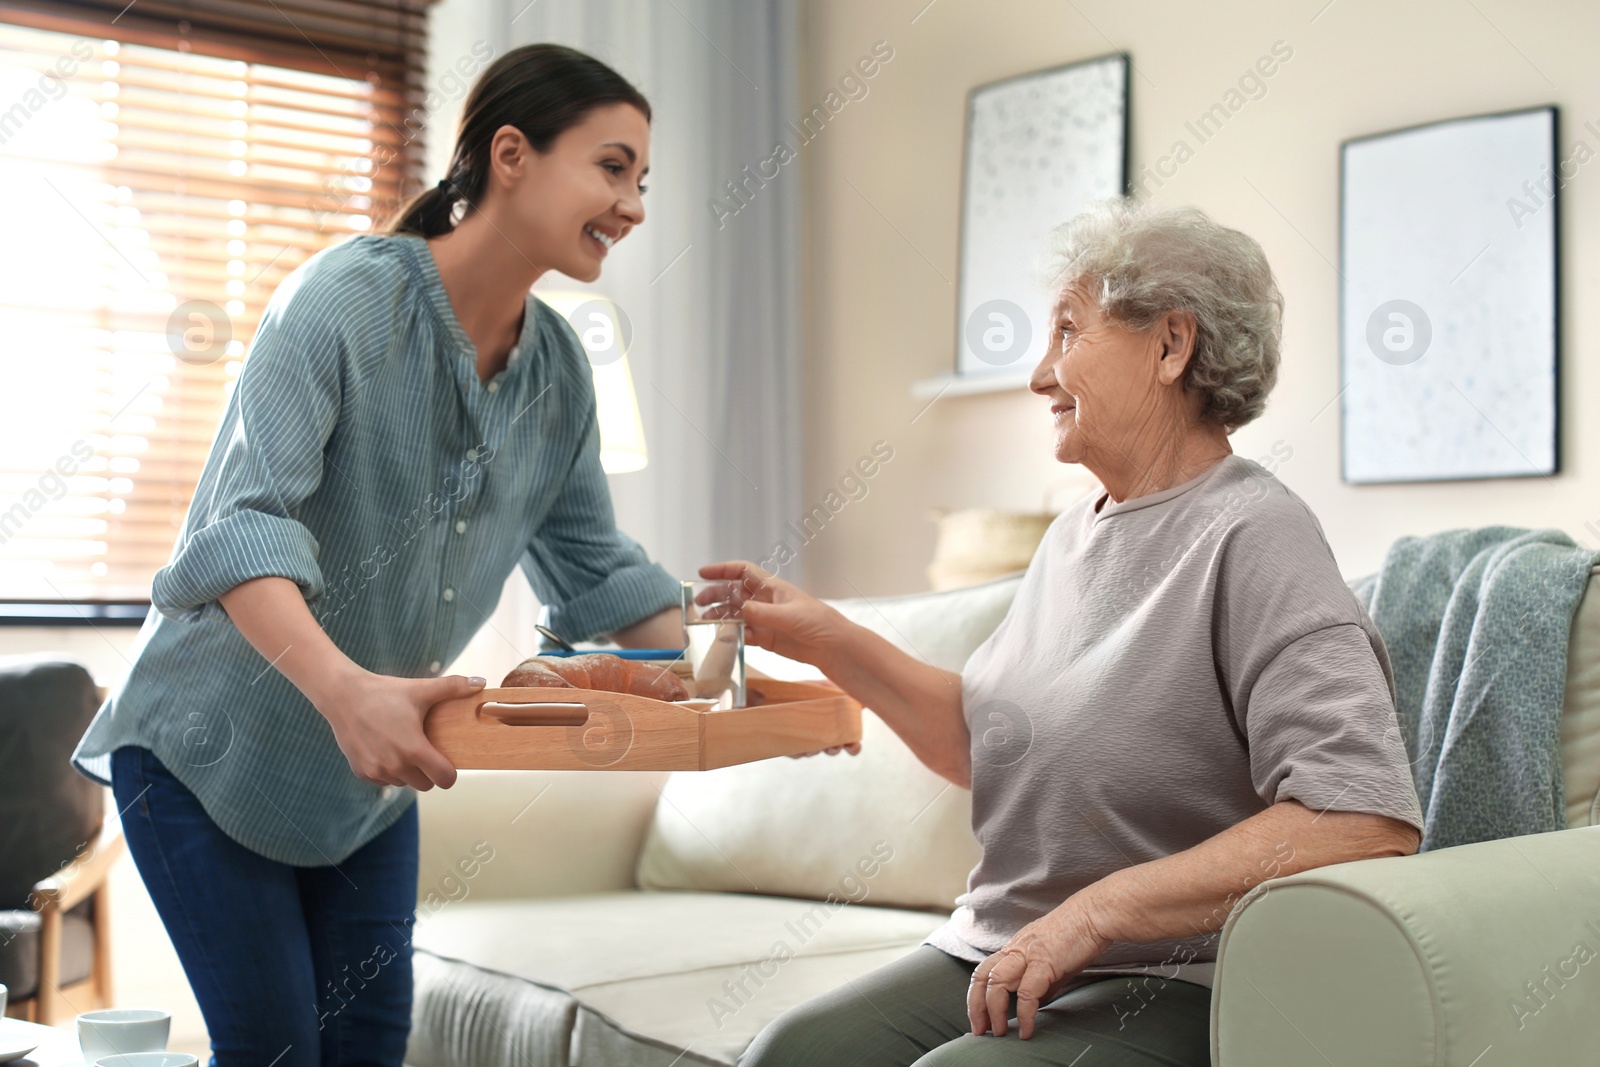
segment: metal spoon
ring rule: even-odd
[[[576,648],[549,628],[540,624],[536,624],[535,629],[542,636],[553,643],[560,649],[564,651],[575,652]]]

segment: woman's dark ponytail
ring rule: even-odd
[[[425,237],[437,236],[450,230],[453,226],[452,216],[457,198],[447,181],[441,181],[438,185],[418,195],[402,207],[385,231],[391,234],[412,234]]]
[[[576,50],[555,44],[533,44],[514,49],[495,61],[477,81],[466,99],[448,175],[433,187],[414,197],[397,212],[384,232],[432,238],[450,231],[457,221],[457,212],[471,213],[482,198],[489,169],[489,154],[494,134],[506,124],[520,129],[535,151],[546,153],[560,133],[579,123],[595,108],[622,102],[636,107],[649,121],[652,112],[643,94],[603,62]]]

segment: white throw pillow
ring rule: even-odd
[[[952,908],[981,852],[971,832],[970,793],[929,771],[871,710],[864,712],[862,754],[775,759],[703,772],[674,772],[667,780],[636,868],[641,888],[746,892],[941,910]],[[911,654],[944,669],[959,671],[972,651],[997,627],[1014,598],[1020,575],[969,588],[897,597],[831,601],[842,613]],[[751,648],[747,664],[777,678],[817,677],[816,669]]]

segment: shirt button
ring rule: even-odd
[[[491,381],[486,386],[486,391],[491,394],[497,392],[499,386],[498,382]]]
[[[442,668],[442,663],[436,659],[428,665],[428,672],[431,674],[437,674]]]
[[[463,519],[458,519],[454,525],[455,532],[458,534],[463,534],[467,528],[467,522]]]
[[[466,459],[470,462],[476,462],[479,457],[479,452],[475,447],[466,451]]]
[[[455,590],[450,587],[445,587],[442,592],[442,598],[447,602],[453,601],[455,594]]]

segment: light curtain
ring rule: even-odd
[[[444,173],[467,80],[454,76],[455,62],[486,42],[497,56],[518,45],[546,40],[579,48],[610,64],[644,91],[654,110],[645,221],[611,254],[595,289],[620,305],[633,325],[630,358],[651,456],[646,470],[610,477],[619,525],[674,573],[687,577],[703,562],[728,558],[766,559],[801,506],[799,259],[800,160],[774,156],[775,145],[797,143],[787,126],[798,113],[798,25],[792,3],[763,0],[440,0],[431,14],[429,180]],[[460,669],[494,670],[533,650],[537,606],[519,571],[488,624],[459,662]],[[554,276],[536,287],[585,288]],[[799,578],[797,560],[784,575]]]

